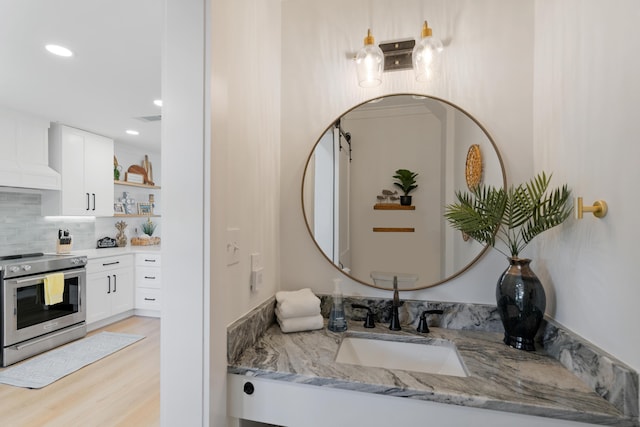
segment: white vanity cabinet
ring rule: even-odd
[[[160,253],[135,253],[135,282],[136,286],[135,293],[135,304],[136,314],[154,317],[160,317],[161,305],[161,257]]]
[[[118,315],[128,316],[134,307],[134,283],[132,254],[123,255],[100,258],[90,258],[87,267],[87,295],[86,302],[87,324],[90,325]],[[113,320],[120,320],[116,316]],[[101,323],[98,327],[103,326]]]
[[[102,216],[113,216],[114,189],[113,184],[113,167],[114,145],[113,140],[108,138],[60,124],[53,124],[49,130],[49,165],[61,174],[61,192],[51,192],[43,196],[43,211],[45,215]]]
[[[252,377],[247,375],[227,374],[227,413],[233,420],[232,427],[243,427],[242,420],[286,426],[325,427],[329,425],[337,427],[358,426],[411,426],[432,425],[440,427],[477,426],[507,427],[517,426],[566,427],[586,427],[592,424],[506,412],[425,401],[414,399],[359,392]]]

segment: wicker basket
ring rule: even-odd
[[[131,238],[131,245],[136,246],[142,246],[159,245],[161,240],[160,237],[152,237],[146,238],[135,237]]]

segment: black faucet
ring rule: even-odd
[[[399,298],[397,276],[394,276],[393,285],[394,289],[393,300],[391,310],[391,318],[390,322],[389,329],[393,331],[397,331],[401,330],[399,318],[398,308],[402,305]]]
[[[417,331],[423,333],[429,333],[430,331],[427,322],[426,315],[429,314],[443,314],[443,310],[439,310],[435,309],[437,310],[425,310],[421,313],[418,328],[417,326]]]
[[[370,307],[363,305],[354,303],[353,305],[352,303],[352,308],[360,308],[365,309],[368,311],[367,312],[364,324],[364,328],[374,328],[375,326],[373,313]]]

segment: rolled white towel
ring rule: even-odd
[[[320,314],[320,300],[308,287],[297,291],[280,291],[276,293],[277,306],[276,309],[278,310],[280,318],[284,319],[309,316]]]
[[[320,314],[317,315],[282,319],[277,317],[278,322],[283,333],[287,333],[303,331],[308,331],[313,330],[322,329],[324,325],[323,318]]]

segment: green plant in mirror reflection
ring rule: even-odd
[[[415,190],[418,186],[415,179],[418,174],[409,170],[405,169],[399,169],[395,171],[396,175],[392,176],[398,181],[392,183],[403,191],[405,196],[408,196],[411,191]]]

